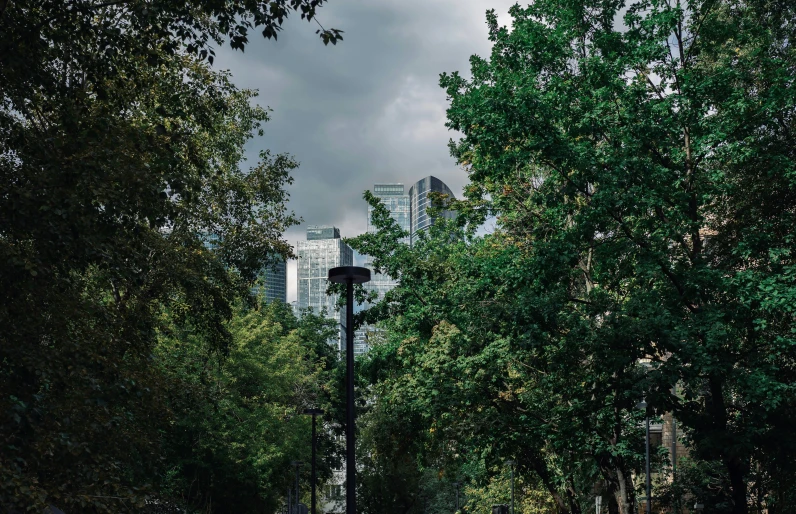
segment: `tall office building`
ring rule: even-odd
[[[340,239],[340,232],[336,227],[316,226],[308,226],[307,231],[307,241],[298,241],[297,248],[298,261],[297,278],[298,283],[297,298],[297,305],[300,312],[310,307],[314,312],[319,313],[325,308],[327,317],[338,322],[340,329],[340,335],[337,342],[338,349],[342,349],[341,344],[344,340],[345,322],[345,310],[336,308],[337,295],[327,296],[326,292],[328,285],[328,270],[335,267],[353,265],[353,250]]]
[[[417,233],[427,228],[433,224],[434,218],[427,213],[427,209],[433,206],[429,193],[436,192],[449,195],[450,198],[455,198],[453,193],[447,185],[435,177],[431,176],[427,176],[414,184],[409,190],[410,204],[410,242],[414,241]],[[444,211],[439,216],[451,219],[456,215],[451,211]]]
[[[388,184],[375,184],[371,191],[373,195],[379,198],[399,227],[409,233],[410,229],[410,197],[406,192],[404,184],[396,183]],[[368,291],[376,291],[379,299],[383,298],[385,293],[397,285],[397,281],[384,274],[372,273],[371,280],[363,286]],[[369,347],[368,338],[376,329],[368,326],[364,326],[356,330],[354,346],[356,355],[366,353]],[[372,233],[377,231],[372,222],[373,207],[368,204],[367,221],[367,232]],[[365,263],[365,267],[373,270],[372,262],[368,259]],[[401,241],[407,244],[410,242],[408,236]]]
[[[252,293],[258,297],[262,295],[266,303],[269,303],[276,300],[287,303],[287,270],[286,261],[280,256],[274,256],[274,262],[263,268],[258,277],[257,281],[252,289]]]
[[[411,216],[410,207],[410,196],[406,193],[404,184],[393,183],[391,184],[375,184],[371,194],[380,199],[382,203],[389,211],[391,216],[403,230],[409,232],[411,228],[410,221]],[[372,220],[373,207],[368,204],[367,232],[371,233],[377,230],[373,227]],[[403,242],[409,243],[408,237]]]
[[[387,208],[392,218],[398,224],[400,228],[409,233],[411,226],[410,196],[405,191],[405,186],[401,184],[375,184],[372,193],[381,200],[382,204]],[[397,282],[386,275],[373,273],[370,282],[364,284],[367,290],[378,292],[379,298],[383,298],[385,292],[396,286]],[[367,232],[371,233],[377,231],[372,222],[373,207],[368,204]],[[372,269],[372,262],[366,261],[366,267]],[[401,241],[408,244],[410,240],[408,236]]]
[[[256,280],[251,289],[251,293],[258,297],[263,296],[266,304],[276,300],[287,302],[287,276],[286,263],[284,259],[281,255],[275,254],[272,258],[274,261],[267,265],[259,272]],[[203,234],[200,236],[205,247],[212,251],[216,250],[221,242],[220,237],[216,234]]]

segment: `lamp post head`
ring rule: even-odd
[[[328,270],[328,281],[335,283],[346,283],[350,281],[354,284],[360,284],[370,281],[371,277],[370,270],[366,268],[353,266],[344,266],[340,267],[332,268]]]
[[[316,415],[323,415],[324,413],[325,412],[321,409],[313,408],[308,408],[303,410],[303,414],[315,416]]]
[[[296,467],[300,467],[304,465],[304,462],[302,461],[291,461],[291,465]]]
[[[459,487],[459,482],[452,482],[452,484],[450,484],[457,488]]]
[[[637,404],[636,407],[637,408],[641,410],[645,410],[646,409],[648,405],[646,401],[644,400],[643,400]]]
[[[514,466],[515,462],[514,460],[506,460],[504,464],[508,466]]]

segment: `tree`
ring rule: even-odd
[[[688,430],[695,456],[722,464],[731,512],[748,512],[748,484],[754,464],[777,458],[767,447],[778,438],[791,411],[793,374],[792,317],[778,299],[792,295],[792,263],[793,150],[789,121],[793,115],[793,7],[778,2],[632,2],[618,25],[622,4],[584,1],[549,1],[512,9],[513,31],[498,27],[493,13],[489,15],[490,39],[495,43],[491,60],[472,59],[473,81],[445,74],[441,82],[450,95],[449,126],[466,134],[452,149],[471,174],[473,200],[490,194],[512,240],[528,254],[540,279],[551,280],[546,292],[568,297],[565,311],[585,313],[607,358],[621,354],[649,358],[656,365],[642,378],[649,402],[659,411],[672,410]],[[621,394],[631,390],[620,375],[604,384]],[[682,397],[668,393],[675,382],[681,383]],[[607,359],[608,366],[618,373],[625,367]],[[787,437],[786,452],[793,455],[793,440]]]
[[[49,503],[83,512],[112,511],[141,504],[159,471],[161,426],[171,418],[164,380],[151,358],[164,311],[176,324],[188,324],[224,353],[232,341],[227,325],[235,298],[247,296],[248,286],[267,255],[290,255],[290,248],[280,235],[298,219],[284,208],[291,172],[298,164],[289,156],[260,153],[260,162],[248,170],[240,169],[244,144],[268,117],[265,110],[250,103],[255,92],[237,90],[227,74],[212,71],[212,42],[244,49],[248,30],[259,25],[266,37],[273,37],[290,9],[311,20],[321,0],[222,2],[195,1],[155,3],[142,0],[111,2],[72,1],[64,2],[0,1],[0,267],[0,362],[0,506],[38,509]],[[336,42],[338,32],[324,32],[325,41]]]
[[[159,502],[175,502],[199,512],[272,512],[282,504],[285,489],[293,484],[291,460],[310,461],[310,419],[301,414],[304,408],[318,407],[332,413],[333,376],[339,360],[326,342],[335,329],[333,322],[308,314],[297,320],[289,306],[280,302],[273,302],[255,310],[237,310],[230,324],[232,342],[228,355],[223,356],[196,331],[177,327],[159,343],[156,350],[159,362],[175,390],[168,395],[176,423],[167,430],[164,446],[164,482],[159,489]],[[319,456],[318,475],[322,482],[339,464],[341,450],[329,430],[319,430],[318,435]]]
[[[641,1],[628,4],[586,0],[544,0],[511,9],[513,28],[499,27],[493,11],[487,17],[493,49],[489,60],[473,56],[469,81],[456,73],[440,77],[450,99],[448,127],[464,134],[450,149],[471,177],[464,202],[453,202],[466,229],[445,229],[410,249],[395,244],[395,228],[383,221],[381,235],[358,237],[352,246],[374,258],[375,266],[402,281],[369,316],[388,319],[395,340],[374,355],[374,380],[383,384],[388,401],[404,406],[439,438],[485,456],[487,470],[504,458],[515,457],[520,475],[535,474],[561,512],[580,512],[598,479],[605,485],[611,512],[634,512],[643,440],[637,402],[644,396],[653,416],[672,411],[685,431],[695,468],[709,474],[712,487],[687,489],[714,512],[747,513],[752,502],[780,513],[792,509],[790,495],[796,439],[785,433],[793,422],[794,406],[793,282],[794,144],[791,128],[794,102],[794,7],[783,2],[731,1],[689,2]],[[497,216],[497,230],[489,236],[473,237],[474,229],[489,215]]]

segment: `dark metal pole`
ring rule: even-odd
[[[515,514],[514,507],[514,479],[513,464],[511,467],[511,514]]]
[[[346,284],[346,370],[347,401],[346,420],[346,514],[356,514],[356,482],[355,449],[354,370],[354,362],[353,287],[354,283],[361,284],[369,281],[371,275],[369,269],[352,266],[345,266],[330,269],[328,273],[329,282]]]
[[[291,500],[292,496],[291,494],[290,487],[288,487],[287,490],[287,514],[292,514],[292,507]]]
[[[356,514],[356,492],[355,441],[354,369],[353,320],[353,280],[349,278],[346,282],[346,342],[347,390],[347,419],[346,442],[347,448],[346,479],[346,514]]]
[[[295,509],[298,514],[300,500],[299,487],[299,466],[296,466],[295,485],[295,494],[296,500],[295,505]]]
[[[312,438],[311,483],[311,514],[316,514],[316,419],[315,415],[312,415]]]
[[[299,470],[303,463],[302,461],[292,461],[291,465],[295,467],[295,501],[293,507],[296,513],[298,513],[299,506],[300,500],[299,477]]]
[[[646,506],[646,514],[651,514],[651,485],[650,462],[650,424],[649,415],[646,418],[646,495],[647,499]]]
[[[316,416],[324,414],[323,410],[316,408],[308,408],[303,410],[303,414],[312,416],[312,437],[311,446],[312,450],[311,471],[311,504],[312,514],[316,514],[316,489],[317,485],[316,466],[317,443],[316,428]]]

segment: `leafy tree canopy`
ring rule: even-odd
[[[535,473],[561,512],[582,512],[598,483],[602,484],[612,512],[635,512],[643,439],[637,402],[645,397],[652,417],[672,411],[684,430],[693,466],[680,476],[681,498],[698,498],[713,512],[747,513],[753,505],[784,513],[793,508],[794,440],[796,345],[793,338],[794,254],[794,82],[796,62],[793,45],[796,12],[790,2],[716,0],[681,3],[663,1],[540,0],[527,7],[512,7],[512,28],[500,27],[493,11],[487,15],[492,52],[489,59],[472,57],[470,80],[456,73],[440,76],[450,100],[448,126],[464,135],[450,149],[471,177],[464,201],[453,204],[472,231],[489,216],[497,216],[495,233],[476,239],[452,227],[409,249],[388,242],[394,229],[385,218],[382,235],[359,237],[353,245],[402,282],[369,316],[389,319],[393,339],[373,354],[369,378],[384,389],[386,408],[413,420],[438,442],[418,453],[428,459],[450,454],[450,444],[486,460],[486,470],[500,459],[515,458],[520,474]]]
[[[79,512],[119,511],[119,505],[136,506],[155,490],[163,455],[160,447],[164,426],[173,413],[168,379],[159,371],[155,343],[168,323],[189,327],[221,355],[235,352],[229,324],[236,298],[248,296],[249,283],[269,260],[292,253],[282,233],[299,219],[285,208],[290,173],[298,165],[292,157],[261,151],[258,164],[242,170],[243,146],[268,118],[266,110],[252,103],[256,92],[236,89],[227,73],[212,70],[213,43],[244,49],[250,29],[261,29],[265,37],[274,37],[290,11],[312,21],[323,0],[149,2],[141,0],[103,2],[83,0],[38,2],[13,0],[0,2],[0,220],[0,448],[0,506],[39,509],[49,503]],[[321,33],[325,43],[340,40],[339,30]]]

